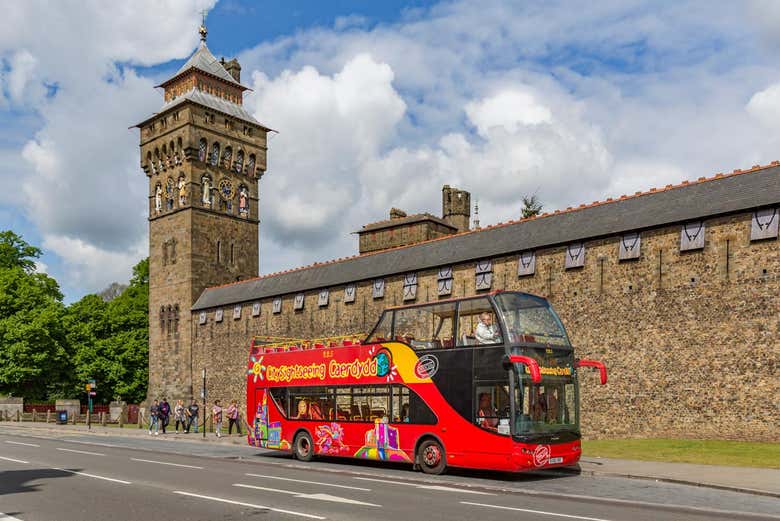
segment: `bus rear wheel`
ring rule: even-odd
[[[294,451],[295,457],[299,460],[308,462],[312,460],[313,454],[313,444],[311,436],[307,432],[303,431],[297,435],[294,441]]]
[[[420,467],[424,473],[431,474],[439,474],[443,473],[446,467],[445,457],[445,453],[443,448],[439,442],[433,439],[427,439],[419,446],[417,459]]]

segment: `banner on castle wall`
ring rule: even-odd
[[[385,287],[385,279],[374,279],[372,286],[372,297],[375,299],[379,299],[384,297]]]
[[[519,255],[518,262],[518,276],[527,276],[535,274],[535,252],[531,251],[529,252],[524,252]]]
[[[623,235],[620,240],[619,253],[619,260],[624,260],[637,259],[640,257],[641,237],[638,232],[631,232]]]
[[[416,298],[417,290],[417,273],[410,273],[405,275],[404,274],[403,289],[403,301],[413,300]]]
[[[751,241],[766,239],[773,239],[778,237],[778,232],[779,228],[778,223],[780,220],[780,210],[777,208],[769,208],[755,211],[752,218],[751,227]]]
[[[481,290],[490,289],[492,285],[492,260],[484,260],[476,262],[475,271],[475,286],[476,290]]]
[[[565,269],[579,268],[585,266],[585,248],[584,243],[578,243],[570,244],[566,247],[565,258]]]
[[[351,303],[355,302],[356,296],[356,284],[349,284],[345,287],[344,294],[344,303]]]
[[[703,221],[693,222],[682,224],[680,243],[680,251],[688,251],[692,250],[703,249],[705,244],[705,226]]]
[[[438,273],[437,280],[437,287],[439,296],[444,296],[452,294],[453,275],[451,266],[440,268]]]
[[[320,307],[324,307],[328,306],[329,300],[329,291],[328,289],[324,289],[319,292],[318,297],[318,306]]]

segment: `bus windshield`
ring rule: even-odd
[[[507,330],[507,340],[511,343],[538,343],[556,346],[570,347],[568,336],[559,318],[545,299],[526,294],[510,293],[497,294],[495,299]]]
[[[539,384],[532,383],[528,369],[524,364],[513,364],[515,387],[515,407],[512,434],[532,437],[549,433],[571,432],[575,433],[579,432],[578,403],[578,390],[573,369],[574,360],[572,351],[568,349],[512,347],[511,353],[532,357],[538,362],[543,381]]]

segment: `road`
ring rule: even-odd
[[[441,476],[426,476],[403,466],[387,466],[339,460],[300,463],[287,456],[242,446],[228,446],[181,440],[114,437],[20,435],[17,430],[0,428],[0,521],[80,521],[98,519],[114,521],[163,518],[195,520],[303,520],[307,519],[354,520],[491,520],[692,521],[715,519],[780,519],[780,499],[685,486],[624,479],[575,476],[495,476],[489,473],[460,471]]]

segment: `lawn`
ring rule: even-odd
[[[655,439],[621,439],[617,440],[586,440],[582,442],[583,455],[587,457],[601,457],[639,460],[679,462],[702,464],[759,467],[780,469],[780,443],[713,440]]]

